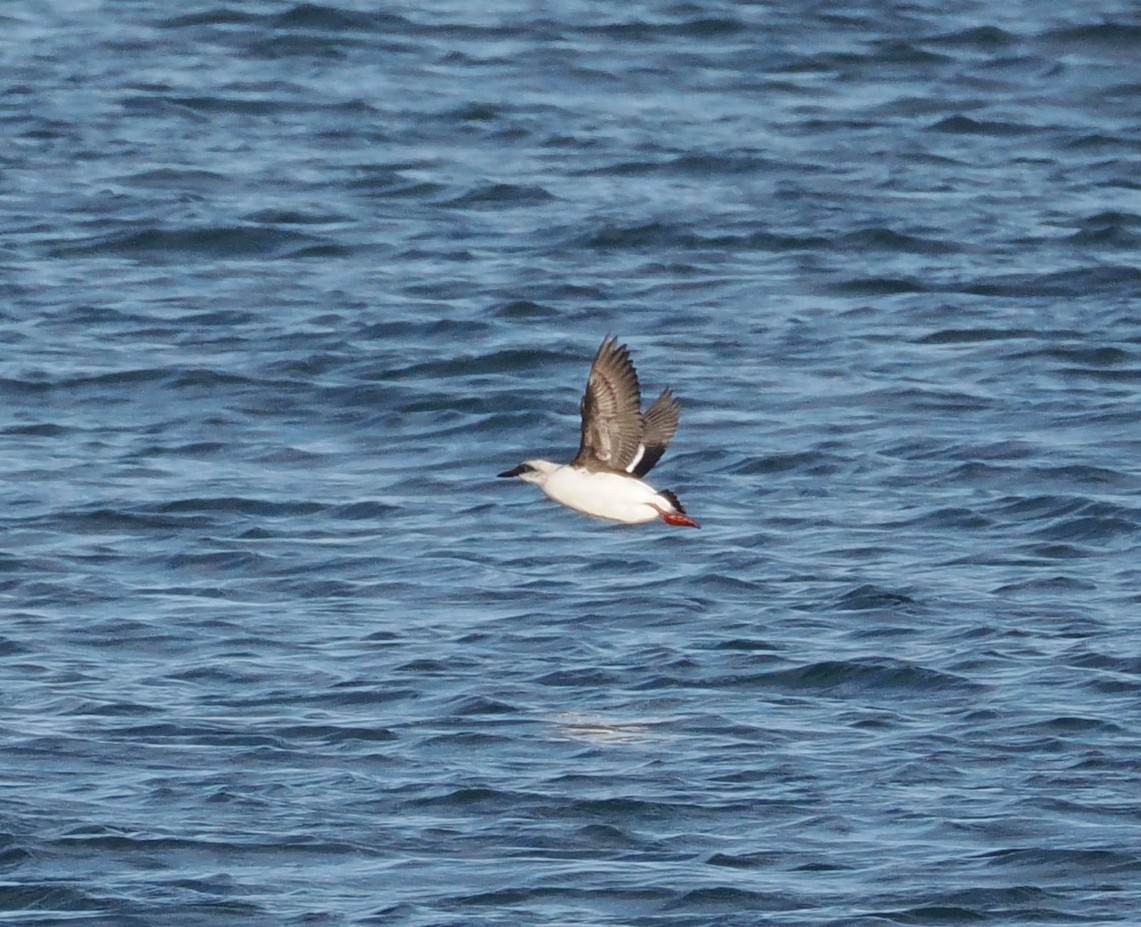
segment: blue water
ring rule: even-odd
[[[882,3],[333,3],[10,0],[0,13],[5,80],[0,99],[0,468],[0,921],[22,925],[750,925],[1137,924],[1141,897],[1141,22],[1131,2]],[[683,402],[682,428],[652,481],[678,493],[703,530],[604,526],[493,475],[531,456],[567,460],[577,445],[577,405],[592,354],[608,331],[630,343],[648,398],[670,384]]]

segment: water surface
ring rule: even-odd
[[[1141,24],[1132,3],[880,4],[473,4],[53,2],[5,6],[7,84],[0,100],[0,477],[4,482],[0,649],[0,913],[18,924],[663,925],[1132,924],[1141,905],[1139,471],[1141,170]],[[609,331],[630,343],[648,397],[670,384],[683,402],[682,430],[652,478],[678,493],[704,529],[616,528],[587,520],[493,475],[529,456],[569,459],[577,444],[577,405],[593,350]]]

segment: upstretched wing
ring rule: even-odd
[[[680,417],[680,411],[677,401],[668,387],[658,398],[643,417],[642,453],[637,455],[628,468],[637,478],[642,478],[653,468],[664,453],[670,441],[678,429]]]
[[[608,337],[601,345],[593,361],[586,389],[580,405],[582,421],[580,447],[571,465],[590,469],[628,472],[639,456],[642,448],[643,422],[640,410],[640,389],[637,374],[626,346],[618,345],[616,337]]]

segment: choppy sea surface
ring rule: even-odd
[[[9,0],[0,11],[4,73],[0,114],[0,921],[22,925],[945,925],[1136,925],[1141,905],[1141,22],[1134,2],[430,2],[418,4],[122,0]],[[648,398],[670,384],[683,402],[682,428],[651,480],[680,495],[701,531],[594,523],[494,474],[532,456],[568,460],[578,443],[577,406],[593,351],[610,331],[630,344]]]

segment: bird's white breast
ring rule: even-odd
[[[631,524],[653,521],[661,515],[656,505],[668,505],[651,486],[633,477],[610,472],[595,472],[563,466],[551,474],[542,485],[543,491],[552,499],[587,515],[612,521]]]

